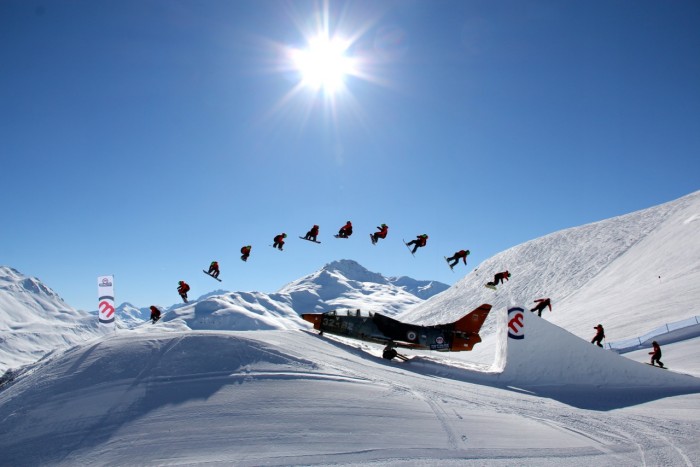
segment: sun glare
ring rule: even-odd
[[[303,86],[316,90],[322,89],[328,95],[333,95],[344,87],[346,77],[353,73],[352,59],[345,55],[349,44],[337,39],[330,39],[321,35],[309,41],[308,49],[302,50],[295,50],[292,54],[292,60],[296,69],[300,73]]]

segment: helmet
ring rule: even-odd
[[[466,250],[466,254],[469,255],[470,254],[470,250]]]
[[[249,249],[253,247],[250,245],[248,245],[247,248],[249,248]]]
[[[282,234],[283,238],[286,238],[288,236],[286,235],[288,234],[284,233]]]
[[[181,285],[185,282],[183,281],[179,281],[178,284]]]
[[[429,238],[427,234],[425,234],[423,235],[425,239],[428,239]]]
[[[387,227],[387,225],[385,224],[381,224],[381,227]]]

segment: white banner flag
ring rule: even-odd
[[[113,276],[98,276],[98,290],[99,304],[98,308],[99,318],[99,322],[106,324],[113,323],[115,319],[114,294],[113,283]]]

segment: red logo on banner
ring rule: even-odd
[[[115,309],[113,305],[109,302],[105,300],[104,300],[99,303],[99,308],[100,314],[101,314],[105,315],[108,319],[115,311]]]
[[[524,310],[521,308],[510,308],[508,311],[509,318],[508,325],[508,336],[513,339],[524,339]]]

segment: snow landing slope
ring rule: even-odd
[[[626,215],[558,232],[515,246],[485,261],[447,291],[424,302],[399,316],[402,321],[430,324],[453,321],[479,303],[490,303],[497,309],[516,303],[533,306],[536,298],[551,297],[554,312],[544,311],[543,316],[551,322],[564,325],[571,332],[589,341],[594,334],[593,327],[600,322],[605,326],[607,340],[613,341],[637,336],[666,323],[682,320],[700,314],[700,190],[674,201]],[[508,270],[513,276],[495,292],[483,286],[496,272]],[[495,326],[492,315],[482,330],[482,338],[493,332]]]
[[[0,450],[7,465],[202,464],[231,465],[358,465],[362,464],[403,465],[481,465],[499,461],[505,465],[586,465],[590,463],[627,466],[644,465],[692,465],[700,460],[700,421],[683,410],[662,410],[647,404],[672,395],[689,394],[692,404],[700,387],[698,379],[643,365],[592,345],[525,311],[519,318],[495,309],[502,354],[507,356],[502,371],[481,372],[452,367],[418,357],[407,363],[390,363],[349,346],[302,331],[216,332],[184,331],[175,322],[120,331],[116,336],[48,358],[0,393]],[[523,338],[506,338],[509,329]]]

